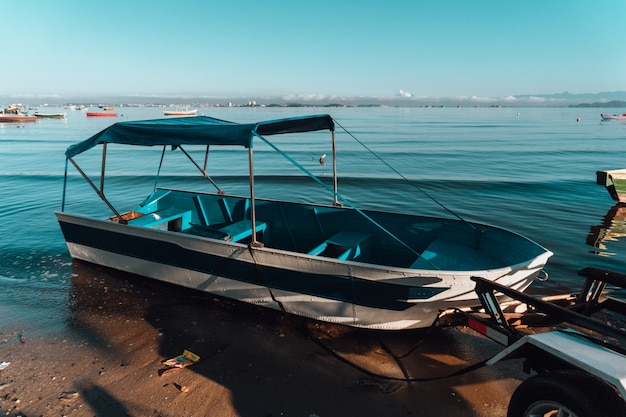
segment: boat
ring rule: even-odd
[[[55,212],[71,258],[320,321],[367,329],[392,330],[423,328],[433,325],[442,312],[480,305],[471,277],[480,277],[520,291],[524,290],[537,278],[547,278],[543,268],[553,253],[529,239],[498,227],[470,222],[460,218],[436,218],[398,212],[359,209],[338,192],[335,122],[331,116],[324,114],[240,124],[203,116],[119,122],[66,149],[66,171],[61,210]],[[106,150],[137,152],[138,160],[146,157],[141,147],[162,147],[157,179],[168,148],[198,167],[200,180],[215,187],[215,191],[193,191],[155,186],[136,196],[138,203],[119,208],[104,194]],[[330,195],[327,204],[262,198],[255,196],[254,144],[269,147],[297,167]],[[329,131],[333,178],[323,181],[278,148],[268,137],[288,134],[292,144],[318,137]],[[248,158],[242,166],[250,183],[240,195],[227,193],[207,173],[208,151],[212,145],[238,149]],[[71,164],[88,183],[102,208],[98,214],[86,209],[84,193],[73,202],[69,196],[68,168]],[[86,174],[97,167],[81,167],[80,158],[101,148],[102,166],[96,181]],[[94,160],[87,155],[83,159],[87,165]]]
[[[66,114],[67,113],[44,113],[36,112],[33,114],[35,117],[44,118],[52,118],[61,119],[65,118]]]
[[[194,109],[195,110],[167,110],[163,111],[164,115],[169,116],[194,116],[196,115],[198,110]]]
[[[614,170],[596,171],[596,184],[604,186],[606,188],[613,200],[617,201],[620,203],[626,203],[626,169],[618,169]]]
[[[86,116],[91,117],[117,117],[117,113],[110,112],[106,111],[108,112],[85,112]]]
[[[20,114],[16,115],[6,114],[0,114],[0,123],[17,123],[34,122],[38,119],[37,118],[36,116],[24,115]]]
[[[27,114],[27,111],[23,111],[23,105],[11,105],[3,109],[0,113],[0,123],[14,123],[35,122],[37,119],[37,117]]]
[[[603,120],[622,120],[626,121],[626,113],[621,113],[623,114],[601,114],[602,121]]]

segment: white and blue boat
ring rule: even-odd
[[[67,148],[62,210],[56,213],[71,256],[76,259],[317,320],[364,328],[394,330],[430,327],[443,311],[480,305],[471,277],[478,276],[520,291],[525,290],[542,271],[552,253],[529,239],[501,228],[455,219],[427,217],[411,214],[358,209],[337,191],[335,121],[328,115],[312,115],[256,123],[242,124],[201,116],[115,123],[92,137]],[[314,204],[295,201],[282,201],[255,197],[254,144],[260,141],[283,154],[268,138],[277,135],[295,135],[302,138],[315,131],[329,131],[332,147],[333,183],[327,186],[303,167],[298,167],[330,190],[329,204]],[[162,147],[161,165],[166,148],[183,153],[216,188],[214,193],[154,187],[137,196],[135,207],[117,208],[104,191],[105,164],[108,147],[138,153],[138,158],[144,158],[141,147]],[[226,194],[207,174],[208,148],[214,146],[235,146],[247,153],[249,190],[237,195]],[[68,212],[68,167],[73,165],[100,198],[110,215],[93,217]],[[99,184],[88,175],[93,159],[85,156],[86,170],[81,166],[84,153],[95,148],[102,148]],[[190,155],[204,154],[204,168]]]

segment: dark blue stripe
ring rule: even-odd
[[[415,299],[427,299],[448,289],[444,287],[413,287],[391,283],[352,278],[345,276],[323,275],[300,271],[293,271],[250,263],[208,254],[184,248],[172,243],[83,226],[64,222],[60,222],[66,241],[114,253],[154,262],[187,269],[262,286],[341,301],[369,307],[401,311],[414,305],[400,300]],[[423,278],[424,285],[441,281],[439,278]]]

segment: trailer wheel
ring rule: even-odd
[[[626,415],[626,404],[613,388],[599,379],[580,371],[571,371],[567,370],[536,375],[523,382],[512,395],[508,409],[507,417],[546,417],[550,416],[569,417],[609,417]]]

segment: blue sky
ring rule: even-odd
[[[514,1],[326,0],[200,1],[122,0],[88,1],[81,0],[29,1],[0,0],[3,41],[0,71],[0,95],[66,96],[89,95],[317,96],[395,96],[400,90],[419,97],[500,97],[525,94],[580,93],[626,90],[626,0],[524,0]]]

